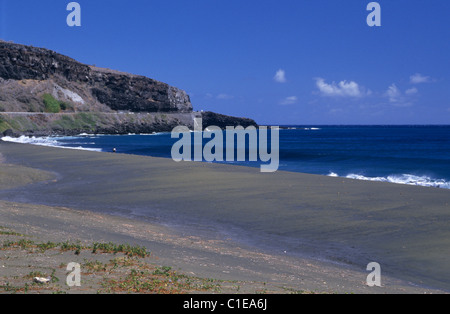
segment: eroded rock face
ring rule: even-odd
[[[239,118],[216,113],[212,112],[203,112],[201,116],[203,120],[203,126],[216,126],[224,129],[229,126],[230,127],[234,127],[241,126],[245,128],[249,126],[253,126],[257,127],[258,126],[254,120],[246,118]]]
[[[0,42],[0,76],[4,79],[21,80],[25,79],[38,80],[47,80],[56,75],[60,75],[69,81],[74,81],[87,82],[89,79],[90,70],[89,66],[80,63],[70,58],[46,49],[3,42]]]
[[[189,97],[184,91],[160,82],[145,77],[107,72],[101,71],[92,69],[92,76],[94,80],[93,86],[91,90],[94,97],[100,102],[109,106],[112,110],[121,111],[144,112],[192,112],[192,106]]]
[[[194,126],[194,118],[202,117],[204,126],[213,125],[221,127],[241,125],[245,127],[257,124],[253,120],[226,116],[209,112],[202,113],[194,112],[190,99],[186,92],[170,85],[145,77],[83,64],[61,54],[45,49],[4,42],[0,40],[0,133],[17,136],[24,135],[36,136],[53,135],[74,135],[82,133],[124,134],[131,133],[146,133],[168,131],[179,125],[187,126],[191,130]],[[50,111],[47,104],[57,102],[55,111]]]
[[[13,80],[18,81],[37,81],[41,87],[43,81],[51,81],[55,85],[59,86],[66,91],[66,95],[72,93],[80,96],[81,100],[77,98],[77,103],[90,103],[90,108],[77,108],[83,111],[105,111],[101,107],[106,106],[115,111],[185,113],[193,111],[189,96],[184,91],[161,82],[145,77],[89,66],[78,62],[70,58],[49,50],[4,42],[0,42],[0,77],[5,81]],[[23,99],[22,103],[35,102],[30,93],[30,101]],[[41,90],[41,94],[47,92],[54,95],[53,90]],[[66,101],[71,99],[60,99]],[[5,90],[3,94],[8,94]]]

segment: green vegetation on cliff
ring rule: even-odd
[[[71,112],[67,113],[0,113],[0,138],[2,133],[11,136],[21,136],[19,135],[34,136],[77,135],[81,133],[112,134],[144,133],[163,132],[169,132],[175,127],[181,125],[190,125],[193,117],[189,114],[170,114],[152,113],[154,114],[116,113],[86,112]]]
[[[11,125],[8,122],[6,118],[4,118],[1,114],[0,116],[0,134],[4,132],[9,129],[12,129]]]
[[[67,105],[66,103],[59,101],[56,99],[50,94],[44,94],[43,97],[43,99],[45,107],[45,111],[48,113],[58,113],[62,110],[66,110],[68,106]]]

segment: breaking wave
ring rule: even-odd
[[[391,175],[384,177],[368,177],[363,175],[357,174],[349,174],[345,176],[340,176],[332,171],[328,176],[333,177],[345,177],[351,179],[370,181],[387,182],[391,183],[411,185],[429,187],[434,187],[439,188],[450,189],[450,182],[443,179],[437,179],[427,176],[420,176],[409,174],[395,175]]]
[[[5,142],[9,142],[25,144],[29,144],[42,146],[55,147],[70,149],[81,150],[91,151],[102,152],[102,149],[98,148],[88,148],[80,146],[75,147],[65,146],[62,140],[64,139],[63,137],[59,138],[51,137],[31,137],[23,136],[16,138],[7,136],[0,139]]]

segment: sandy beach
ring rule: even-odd
[[[0,250],[0,292],[24,292],[24,285],[32,282],[29,275],[37,272],[57,277],[58,281],[50,286],[26,288],[31,292],[100,293],[131,291],[115,290],[104,283],[109,279],[117,280],[129,276],[136,264],[122,263],[120,268],[103,267],[109,271],[84,271],[82,287],[65,286],[66,269],[62,266],[70,262],[79,262],[84,268],[95,262],[111,265],[111,260],[126,257],[123,253],[92,253],[91,247],[94,242],[128,244],[146,248],[150,255],[133,261],[157,277],[163,268],[188,277],[195,285],[164,291],[170,293],[440,293],[450,289],[450,229],[447,223],[450,217],[450,190],[370,182],[286,172],[263,174],[258,169],[205,163],[176,163],[169,159],[73,150],[0,142],[0,238],[3,243],[16,243]],[[368,287],[366,265],[371,262],[379,262],[382,268],[382,287]],[[77,243],[83,248],[76,253],[56,247],[43,251],[38,243]],[[25,238],[29,247],[17,244]]]

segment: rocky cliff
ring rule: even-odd
[[[0,133],[7,131],[11,135],[65,135],[86,132],[119,134],[128,133],[147,133],[151,131],[167,131],[178,125],[185,125],[192,128],[194,118],[203,117],[221,127],[228,125],[257,125],[253,120],[225,116],[212,113],[196,113],[186,92],[170,85],[145,77],[82,64],[68,57],[49,50],[0,41]]]

